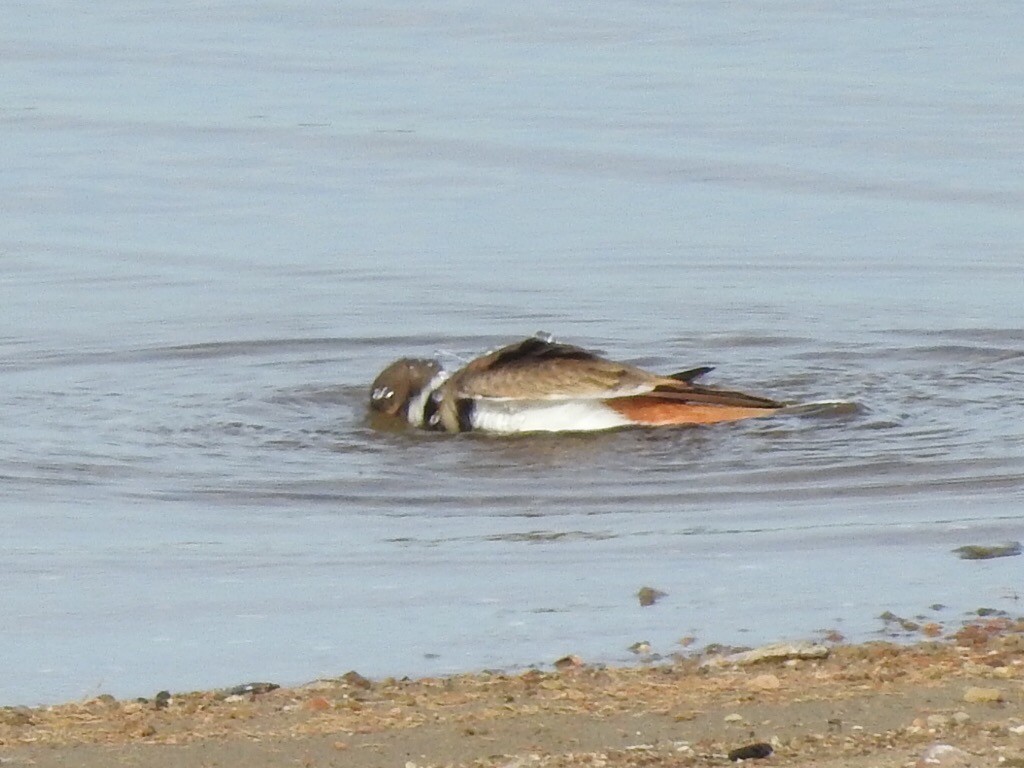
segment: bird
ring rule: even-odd
[[[446,371],[436,359],[400,358],[386,367],[375,379],[370,389],[370,410],[425,430],[455,433],[476,431],[503,434],[542,432],[588,432],[636,426],[702,425],[771,415],[786,404],[769,398],[693,383],[714,368],[704,366],[664,375],[605,358],[583,348],[537,335],[505,346],[476,358],[454,372]]]

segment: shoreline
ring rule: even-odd
[[[741,753],[754,762],[771,751],[770,765],[915,765],[935,743],[948,745],[942,765],[969,765],[973,761],[1024,766],[1024,620],[999,617],[975,620],[951,634],[907,644],[890,642],[776,644],[755,654],[696,654],[627,667],[592,666],[575,657],[564,657],[551,671],[483,672],[430,678],[369,680],[355,672],[290,688],[255,685],[230,691],[205,691],[123,701],[107,696],[53,706],[0,708],[0,761],[5,765],[140,765],[355,766],[397,765],[487,768],[722,765]]]

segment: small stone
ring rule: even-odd
[[[967,768],[971,763],[971,758],[969,754],[959,748],[946,744],[934,744],[928,747],[916,763],[916,768]]]
[[[372,685],[371,681],[352,669],[339,679],[346,684],[352,687],[364,689],[370,689]]]
[[[584,666],[584,662],[579,656],[570,654],[556,660],[553,664],[556,670],[561,671],[571,670],[580,668]]]
[[[724,722],[730,724],[736,724],[744,722],[743,716],[738,713],[733,713],[724,717]]]
[[[667,593],[645,585],[638,590],[637,595],[641,607],[647,607],[652,605],[661,598],[667,596]]]
[[[963,711],[958,711],[952,715],[952,719],[955,724],[959,726],[962,726],[971,721],[971,718],[969,714]]]
[[[649,641],[638,641],[630,646],[629,649],[633,654],[641,655],[650,653],[651,649],[651,645]]]
[[[948,727],[951,721],[948,716],[941,714],[932,714],[927,716],[926,721],[927,727],[933,729],[940,729]]]
[[[768,673],[756,675],[748,683],[748,687],[754,690],[763,691],[776,690],[780,688],[781,682],[779,678],[773,674]]]
[[[1004,695],[1000,689],[996,688],[979,687],[973,686],[966,689],[963,700],[969,703],[997,703],[1003,701]]]

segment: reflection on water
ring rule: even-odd
[[[976,51],[1021,49],[997,8],[826,9],[802,2],[756,12],[739,4],[682,7],[598,3],[581,19],[555,9],[373,8],[183,8],[155,19],[125,2],[81,16],[72,37],[24,7],[9,13],[0,51],[14,83],[0,116],[4,131],[0,300],[0,482],[5,504],[2,704],[111,692],[126,695],[264,679],[293,682],[355,668],[364,674],[413,674],[547,662],[566,653],[622,662],[637,639],[670,654],[679,638],[751,644],[835,627],[854,639],[873,635],[883,609],[911,616],[941,602],[940,622],[985,605],[1015,612],[1016,559],[961,562],[951,548],[1021,538],[1024,329],[1019,273],[1024,191],[1011,161],[1024,141],[1018,114],[1023,81]],[[501,438],[380,429],[366,413],[367,385],[384,365],[401,355],[463,360],[538,330],[657,371],[714,364],[709,380],[797,403],[775,418],[700,428]],[[641,609],[634,594],[648,584],[669,596]]]

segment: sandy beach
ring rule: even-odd
[[[835,642],[777,644],[745,653],[732,649],[711,649],[627,668],[602,668],[570,656],[549,667],[514,673],[486,672],[442,678],[368,680],[355,671],[290,689],[251,683],[230,691],[160,694],[148,699],[118,701],[109,696],[41,708],[0,708],[0,764],[15,766],[374,766],[507,768],[677,766],[725,765],[745,755],[747,762],[783,766],[1024,765],[1024,620],[999,617],[977,620],[939,638],[922,637],[909,645],[883,641],[852,645]]]

